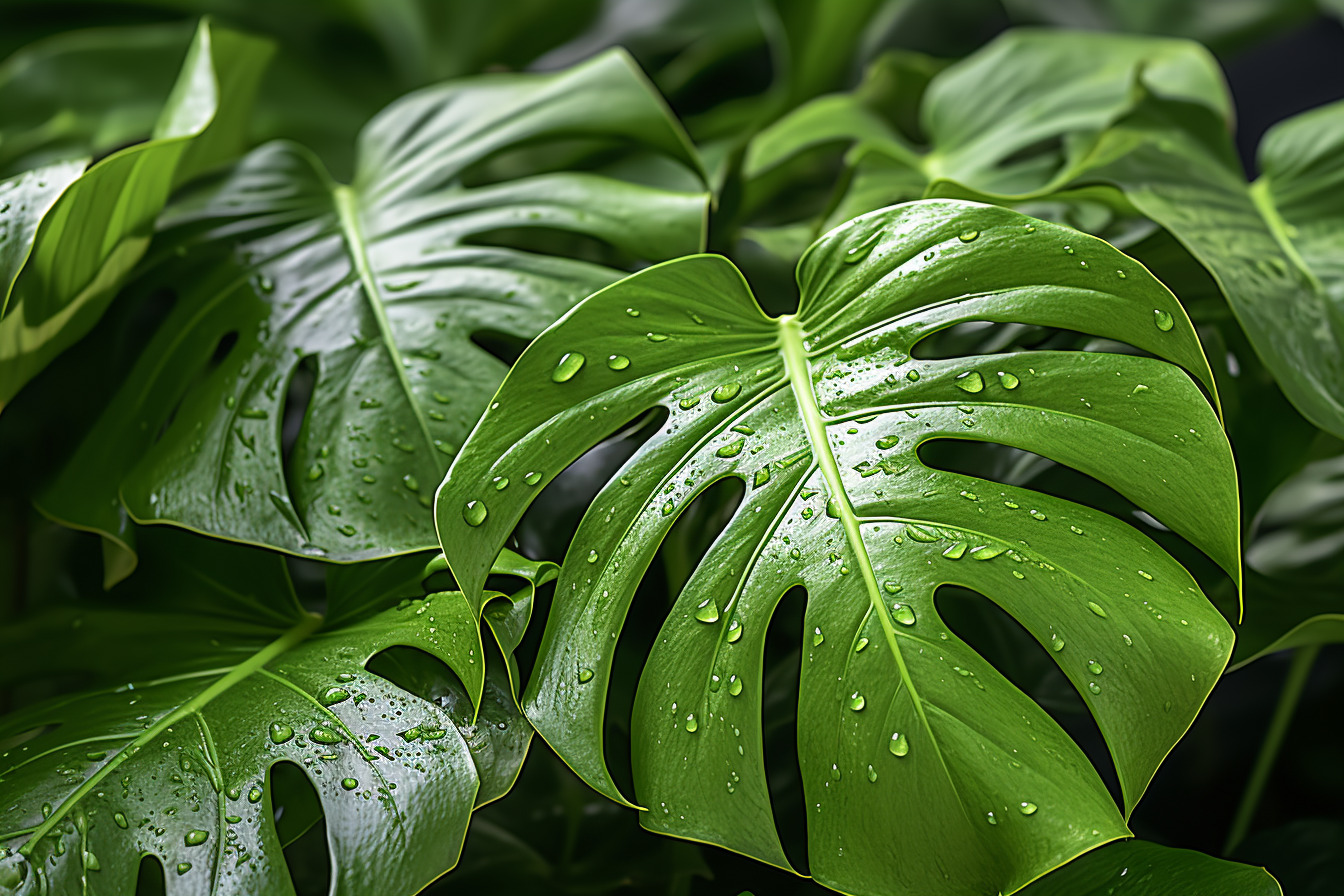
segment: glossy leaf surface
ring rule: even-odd
[[[1223,860],[1191,850],[1175,849],[1140,840],[1131,840],[1106,846],[1078,858],[1025,889],[1024,896],[1188,896],[1195,893],[1218,893],[1242,896],[1283,896],[1279,885],[1265,869]]]
[[[669,418],[597,495],[573,538],[524,707],[539,732],[588,783],[621,800],[603,759],[602,730],[612,653],[636,587],[673,522],[710,485],[732,477],[745,483],[745,497],[677,598],[644,668],[632,719],[635,787],[646,828],[712,843],[785,867],[766,787],[761,726],[763,648],[771,617],[790,588],[806,588],[798,746],[807,811],[810,870],[820,883],[850,893],[1012,892],[1077,854],[1127,834],[1123,819],[1086,756],[1052,720],[941,620],[934,593],[947,582],[981,592],[1027,629],[1078,691],[1106,738],[1130,810],[1215,683],[1231,650],[1231,631],[1186,571],[1154,543],[1113,517],[1063,499],[925,466],[918,448],[933,439],[970,439],[1014,446],[1071,466],[1106,483],[1238,575],[1238,510],[1232,457],[1213,410],[1182,366],[1207,386],[1212,379],[1192,328],[1174,297],[1138,265],[1099,240],[1000,208],[953,201],[928,201],[882,210],[847,223],[818,240],[798,266],[802,301],[796,315],[767,318],[733,265],[718,256],[695,256],[651,268],[594,295],[537,339],[520,358],[441,485],[435,512],[449,565],[469,595],[481,590],[491,557],[542,486],[613,429],[655,407]],[[913,355],[921,338],[965,321],[1017,322],[1073,329],[1130,344],[1156,357],[1074,352],[1031,352],[927,360]]]
[[[509,789],[532,736],[499,665],[488,674],[476,615],[459,592],[397,597],[398,591],[360,590],[358,604],[333,589],[328,620],[302,610],[278,557],[172,533],[160,539],[154,568],[131,586],[147,609],[77,609],[55,612],[7,630],[3,647],[11,657],[66,631],[67,669],[81,669],[104,686],[35,704],[5,716],[0,740],[11,743],[0,756],[5,801],[0,808],[1,878],[15,892],[132,893],[143,854],[162,861],[171,891],[281,895],[293,892],[276,828],[273,770],[277,763],[294,763],[314,787],[325,816],[334,885],[342,892],[414,892],[454,865],[472,808]],[[414,648],[447,665],[449,682],[437,688],[420,673],[391,680],[365,666],[388,648]],[[532,564],[525,569],[534,584],[553,575],[553,566]],[[415,695],[426,690],[443,695],[432,701]],[[517,600],[530,603],[531,582]]]
[[[597,240],[619,257],[658,259],[700,247],[707,195],[648,186],[598,172],[550,173],[548,156],[575,140],[659,154],[694,184],[697,161],[674,120],[628,58],[616,51],[561,73],[489,75],[422,90],[394,104],[370,122],[362,136],[355,182],[337,185],[305,150],[283,142],[259,147],[217,183],[175,205],[162,240],[177,247],[136,288],[173,290],[177,302],[121,390],[40,506],[57,520],[102,533],[116,544],[123,558],[108,574],[114,580],[133,564],[129,519],[169,523],[234,540],[346,562],[433,547],[428,508],[432,490],[508,367],[484,347],[493,340],[523,344],[581,298],[622,275],[610,267],[526,249],[526,233]],[[306,400],[290,413],[303,424],[287,456],[281,446],[287,404]],[[296,380],[310,382],[311,398],[290,396]]]
[[[246,114],[272,48],[266,42],[203,22],[190,46],[181,73],[156,122],[150,139],[109,155],[75,179],[70,160],[54,161],[31,175],[22,175],[20,183],[36,178],[34,189],[63,189],[58,196],[26,197],[28,201],[0,202],[0,224],[17,244],[0,259],[0,311],[7,314],[0,322],[0,407],[7,403],[30,378],[89,331],[147,247],[151,231],[172,190],[202,172],[231,159],[244,147]],[[90,134],[86,139],[87,150],[97,149],[99,141]]]

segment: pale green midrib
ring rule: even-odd
[[[865,583],[870,602],[881,623],[886,641],[922,726],[929,736],[931,745],[959,803],[960,797],[927,716],[921,699],[903,658],[894,623],[887,611],[859,526],[859,522],[845,489],[837,461],[826,437],[824,418],[817,404],[800,326],[792,314],[778,318],[780,351],[816,463],[821,470],[848,542]]]
[[[1302,257],[1289,236],[1290,225],[1283,219],[1270,194],[1271,185],[1266,175],[1262,175],[1250,184],[1248,192],[1255,207],[1267,224],[1281,250],[1300,271],[1304,274],[1314,290],[1320,292],[1323,288],[1318,278]]]
[[[27,858],[48,832],[58,824],[78,802],[124,762],[174,724],[201,710],[214,699],[261,669],[272,660],[288,651],[308,637],[324,620],[321,616],[310,614],[300,622],[247,659],[232,668],[229,672],[142,732],[135,740],[119,751],[115,757],[87,779],[56,808],[34,831],[33,835],[18,851]]]
[[[377,284],[365,248],[365,239],[359,220],[356,197],[352,186],[341,184],[331,188],[343,236],[384,343],[391,357],[392,365],[419,427],[432,463],[436,446],[426,417],[416,397],[406,373],[401,352],[395,341],[383,303],[382,293]]]

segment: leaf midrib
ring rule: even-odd
[[[813,455],[827,485],[828,495],[834,505],[866,587],[871,606],[877,613],[887,644],[897,666],[901,681],[907,688],[921,725],[928,735],[935,755],[960,803],[960,796],[924,709],[924,705],[903,658],[894,623],[883,600],[866,546],[862,539],[859,523],[844,486],[839,466],[826,437],[826,421],[817,403],[801,325],[792,314],[778,317],[780,353],[808,438]]]
[[[168,728],[191,715],[196,714],[215,698],[251,676],[271,661],[287,652],[310,635],[324,621],[321,616],[310,614],[281,636],[234,667],[226,674],[196,695],[165,715],[119,751],[115,757],[91,775],[54,810],[34,831],[32,835],[18,851],[27,858],[41,841],[69,812],[76,805],[104,779]]]
[[[374,316],[400,386],[413,413],[430,458],[434,457],[435,443],[426,417],[408,379],[400,350],[395,341],[384,305],[384,298],[377,284],[365,248],[366,240],[359,220],[358,201],[353,188],[348,185],[336,185],[331,188],[342,235],[346,243],[348,252],[360,280],[368,304]]]

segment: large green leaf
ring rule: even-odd
[[[1070,162],[1091,145],[1088,140],[1132,107],[1132,84],[1137,70],[1164,95],[1207,106],[1222,118],[1230,117],[1230,105],[1216,60],[1203,48],[1187,41],[1122,35],[1017,29],[1000,36],[978,52],[932,77],[918,112],[923,148],[892,119],[891,96],[901,88],[900,57],[878,62],[855,93],[827,95],[801,107],[753,140],[746,161],[746,175],[756,177],[798,154],[829,143],[849,144],[848,155],[853,170],[828,220],[837,222],[888,204],[937,193],[942,179],[987,195],[1019,195],[1044,190],[1070,169]]]
[[[1344,349],[1344,275],[1340,255],[1343,103],[1328,106],[1280,124],[1268,134],[1260,150],[1261,178],[1248,186],[1229,136],[1229,104],[1217,65],[1202,47],[1180,40],[1015,30],[934,78],[925,94],[920,118],[930,146],[919,149],[882,114],[873,90],[819,98],[756,139],[748,157],[748,171],[757,175],[825,140],[849,143],[850,172],[826,219],[833,222],[894,202],[924,196],[946,196],[1019,204],[1051,198],[1075,200],[1082,196],[1125,214],[1138,213],[1170,231],[1213,276],[1258,353],[1297,409],[1315,424],[1337,435],[1344,434]],[[1086,191],[1102,185],[1121,189],[1123,197]],[[990,82],[1010,89],[985,90]]]
[[[108,574],[114,580],[133,565],[130,517],[138,521],[171,523],[226,538],[339,561],[384,556],[435,546],[427,508],[432,490],[508,367],[473,339],[529,340],[582,297],[622,276],[612,267],[484,242],[504,231],[513,247],[555,232],[602,241],[613,259],[660,259],[700,248],[707,196],[697,184],[696,159],[675,121],[624,53],[614,52],[556,74],[489,75],[430,88],[400,100],[369,123],[360,141],[358,173],[350,186],[334,183],[309,153],[289,143],[259,147],[212,188],[189,197],[171,211],[163,262],[136,285],[141,291],[173,290],[177,302],[120,391],[40,505],[51,517],[108,536],[121,555]],[[551,159],[578,140],[626,151],[631,145],[667,158],[693,189],[678,192],[595,171],[550,173]],[[282,426],[291,382],[305,362],[312,364],[312,396],[291,453],[282,452]]]
[[[51,191],[64,187],[58,198],[33,196],[29,202],[0,203],[0,225],[11,238],[23,238],[22,250],[10,249],[0,261],[0,312],[9,311],[0,324],[0,409],[39,371],[89,331],[146,248],[154,222],[174,189],[193,177],[232,158],[243,147],[245,115],[272,48],[266,42],[203,22],[197,30],[175,86],[159,115],[150,139],[107,156],[76,179],[70,161],[50,163],[34,175],[20,175],[20,185],[36,177],[35,188]],[[86,152],[99,148],[97,134],[89,134]]]
[[[670,417],[598,494],[574,535],[524,707],[539,732],[585,780],[614,799],[622,799],[604,764],[602,731],[612,652],[637,585],[673,522],[710,484],[730,478],[746,483],[744,499],[678,597],[643,670],[632,722],[635,787],[645,826],[789,867],[775,832],[762,759],[761,686],[766,629],[783,595],[798,585],[807,590],[797,745],[807,805],[810,869],[819,882],[852,893],[1011,892],[1074,856],[1128,832],[1097,772],[1067,734],[941,620],[934,593],[947,582],[981,592],[1026,628],[1080,693],[1110,747],[1128,811],[1195,715],[1231,653],[1231,630],[1183,567],[1146,537],[1105,513],[1060,498],[925,466],[917,452],[930,439],[966,439],[1011,445],[1071,466],[1106,483],[1239,576],[1238,511],[1233,460],[1215,414],[1195,383],[1213,380],[1193,330],[1175,298],[1140,266],[1099,240],[1003,209],[954,201],[928,201],[882,210],[847,223],[819,240],[799,263],[800,306],[797,314],[766,318],[731,262],[700,255],[647,269],[589,298],[527,348],[457,458],[437,497],[436,516],[450,566],[468,595],[481,589],[491,557],[543,485],[615,427],[660,406]],[[1040,351],[928,360],[911,355],[920,339],[961,322],[988,320],[1075,329],[1128,344],[1156,356]]]
[[[1283,896],[1278,883],[1265,869],[1227,861],[1189,850],[1171,848],[1140,840],[1130,840],[1105,847],[1078,858],[1024,890],[1024,896],[1190,896],[1197,893],[1235,894],[1239,896]]]
[[[300,767],[318,794],[325,818],[335,887],[342,892],[414,892],[455,864],[472,807],[503,795],[518,772],[531,735],[501,666],[493,659],[489,677],[476,614],[461,593],[333,588],[326,620],[301,608],[279,557],[180,534],[161,536],[153,564],[133,584],[132,609],[85,607],[53,612],[6,630],[2,647],[10,657],[61,649],[61,671],[93,675],[90,689],[23,708],[0,721],[0,779],[5,795],[0,815],[0,888],[17,893],[76,892],[131,893],[144,854],[160,859],[173,883],[203,893],[292,894],[273,817],[273,766],[286,761]],[[389,648],[414,648],[444,662],[456,677],[434,702],[421,698],[423,677],[390,682],[370,660]],[[550,565],[512,563],[507,572],[530,577],[517,605],[530,605],[531,589],[555,573]],[[38,673],[46,665],[36,658],[5,675]]]

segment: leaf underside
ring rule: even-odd
[[[1027,629],[1083,697],[1109,745],[1129,811],[1216,681],[1231,651],[1231,630],[1181,565],[1143,535],[1110,515],[1055,497],[925,466],[917,449],[934,438],[991,441],[1040,454],[1103,481],[1238,575],[1236,478],[1226,437],[1196,381],[1213,382],[1193,330],[1175,298],[1140,266],[1099,240],[993,206],[930,200],[881,210],[821,237],[798,266],[802,300],[796,315],[765,317],[736,268],[720,257],[698,255],[645,270],[587,299],[528,347],[455,461],[436,499],[438,527],[450,566],[468,595],[483,586],[486,564],[540,488],[616,426],[660,405],[670,416],[596,497],[573,538],[523,709],[539,732],[588,783],[623,801],[605,767],[601,734],[613,649],[636,587],[673,522],[708,486],[731,476],[746,482],[745,497],[680,594],[648,656],[632,718],[634,785],[648,829],[723,846],[786,868],[771,810],[762,752],[760,688],[766,630],[782,595],[798,585],[807,591],[797,743],[806,799],[810,872],[820,883],[852,894],[1011,892],[1074,856],[1129,832],[1090,761],[1054,722],[941,620],[935,594],[946,583],[978,590]],[[1072,329],[1127,343],[1152,356],[1037,351],[944,360],[912,356],[921,338],[965,321],[1015,322]]]

